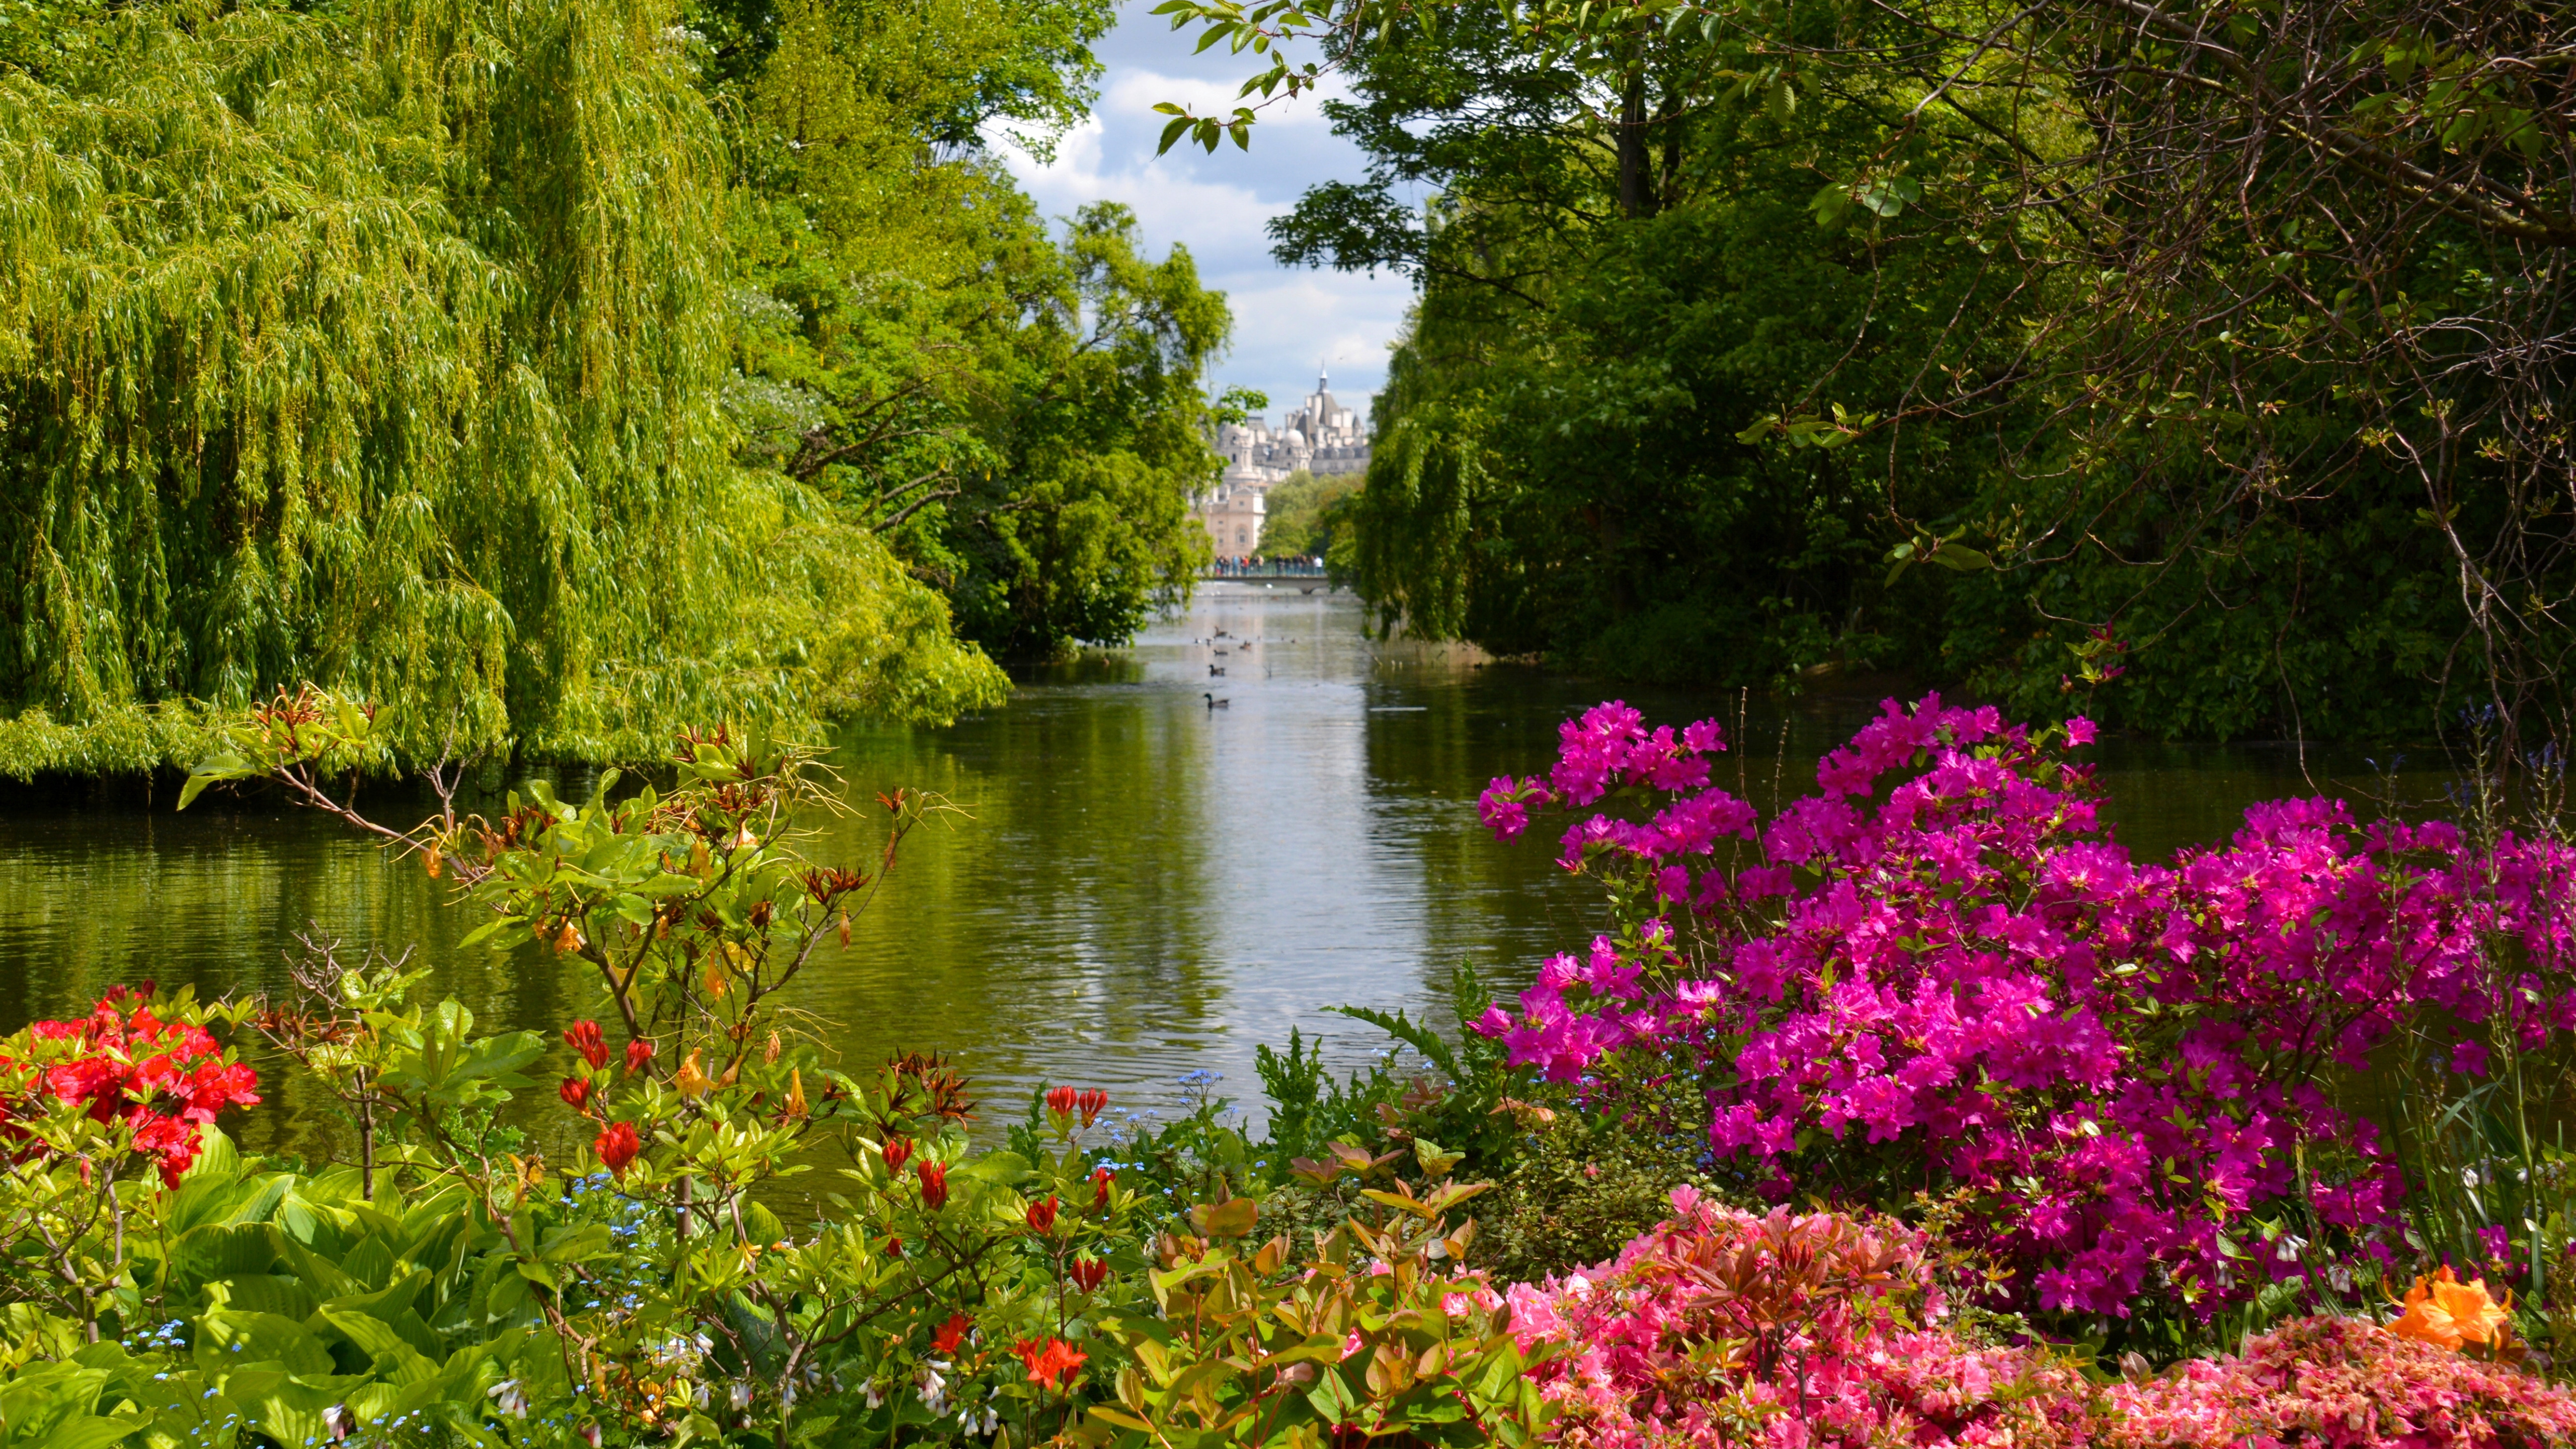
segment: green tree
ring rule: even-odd
[[[1079,640],[1124,641],[1151,610],[1185,596],[1199,557],[1187,501],[1214,477],[1201,376],[1230,327],[1222,296],[1202,289],[1185,251],[1147,260],[1130,216],[1117,208],[1089,208],[1053,234],[976,137],[1003,128],[1039,150],[1080,111],[1096,68],[1086,46],[1109,24],[1110,8],[930,0],[910,7],[794,5],[777,15],[765,60],[737,90],[735,222],[754,284],[734,400],[749,455],[808,481],[888,539],[916,573],[945,588],[968,635],[1012,655],[1053,655]]]
[[[1834,349],[1775,376],[1741,436],[1772,454],[1833,442],[1880,496],[1856,516],[1834,502],[1841,485],[1761,499],[1769,537],[1737,597],[1762,613],[1708,621],[1724,633],[1759,627],[1769,664],[1798,663],[1819,639],[2036,705],[2124,670],[2096,711],[2168,734],[2420,735],[2477,702],[2515,731],[2569,731],[2567,600],[2576,596],[2576,508],[2558,357],[2576,218],[2564,100],[2546,77],[2571,44],[2564,17],[2512,3],[2314,0],[2267,8],[2090,0],[2032,6],[1940,3],[1616,7],[1462,0],[1401,11],[1367,0],[1303,7],[1168,0],[1159,11],[1274,62],[1245,92],[1303,91],[1341,67],[1363,97],[1335,114],[1377,161],[1371,178],[1318,190],[1282,232],[1283,256],[1414,269],[1426,288],[1415,348],[1464,358],[1441,294],[1484,287],[1564,317],[1606,232],[1664,227],[1677,209],[1802,204],[1819,226],[1804,244],[1773,233],[1766,267],[1834,266],[1868,282]],[[1614,645],[1581,614],[1627,615],[1614,544],[1543,541],[1562,508],[1504,521],[1531,440],[1518,435],[1443,469],[1474,486],[1416,488],[1426,447],[1510,417],[1511,398],[1478,395],[1387,439],[1388,490],[1367,506],[1381,603],[1421,628],[1515,629],[1600,666],[1677,657]],[[1579,402],[1613,358],[1575,347],[1526,355]],[[1587,526],[1631,510],[1589,452],[1570,491]],[[1609,596],[1582,608],[1473,610],[1475,599],[1518,600],[1581,577]],[[1245,139],[1254,111],[1175,117],[1165,141]],[[1824,319],[1826,296],[1746,317],[1798,329]],[[1652,347],[1630,396],[1650,403],[1676,355]],[[1292,66],[1281,41],[1322,37],[1322,61]],[[1400,182],[1435,193],[1420,221],[1396,202]],[[1419,374],[1418,407],[1438,393],[1436,366]],[[1433,572],[1451,558],[1496,584]]]
[[[30,61],[16,30],[0,92],[0,559],[10,578],[0,601],[0,764],[12,770],[151,766],[183,750],[192,704],[234,705],[305,678],[383,703],[386,748],[411,757],[500,748],[574,759],[649,756],[680,721],[731,713],[798,729],[844,709],[933,721],[1001,697],[999,672],[951,634],[945,601],[908,576],[893,552],[807,485],[740,461],[724,407],[733,328],[720,135],[662,8],[650,3],[419,6],[385,0],[326,10],[153,6],[98,15]]]
[[[1262,547],[1265,554],[1276,556],[1321,557],[1328,554],[1336,537],[1347,527],[1352,502],[1363,484],[1363,474],[1314,475],[1301,469],[1267,491]]]
[[[1379,450],[1355,511],[1357,585],[1386,623],[1629,676],[1769,684],[1820,669],[1891,662],[1935,648],[1938,610],[1915,583],[1886,591],[1882,557],[1907,534],[1890,509],[1890,483],[1957,467],[1942,426],[1868,434],[1866,408],[1924,366],[1964,360],[1943,324],[1966,308],[2010,309],[2011,299],[1975,255],[1874,211],[1818,225],[1816,171],[1884,146],[1892,99],[1863,85],[1794,96],[1761,74],[1754,58],[1640,32],[1595,75],[1575,66],[1533,67],[1503,11],[1472,6],[1436,34],[1350,54],[1356,100],[1327,104],[1336,126],[1369,150],[1371,175],[1315,189],[1272,229],[1282,261],[1409,270],[1423,293],[1377,409]],[[1419,212],[1395,201],[1408,186],[1434,192]],[[1799,446],[1764,447],[1763,436],[1794,425]]]

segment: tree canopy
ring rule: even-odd
[[[1246,102],[1343,71],[1355,95],[1327,109],[1372,158],[1371,175],[1315,189],[1274,230],[1282,260],[1410,271],[1423,293],[1378,420],[1380,455],[1361,506],[1361,583],[1389,620],[1609,670],[1755,683],[1884,664],[1973,685],[2028,709],[2097,685],[2104,716],[2171,734],[2425,735],[2473,705],[2515,727],[2563,734],[2576,481],[2564,429],[2566,259],[2576,246],[2576,115],[2560,82],[2572,43],[2560,18],[2508,3],[2135,4],[1521,3],[1253,5],[1168,0],[1161,12],[1276,62],[1248,83]],[[1175,118],[1167,143],[1248,134],[1255,110]],[[1320,63],[1278,60],[1297,36],[1323,41]]]
[[[70,0],[0,11],[0,440],[0,770],[138,768],[188,756],[203,715],[308,681],[390,711],[377,736],[407,759],[505,750],[569,760],[654,756],[677,725],[732,718],[809,731],[842,712],[932,722],[1000,701],[1008,684],[986,654],[1123,638],[1191,578],[1187,498],[1215,469],[1199,433],[1199,374],[1229,323],[1182,253],[1150,261],[1124,215],[1089,212],[1055,234],[982,146],[988,130],[1042,148],[1089,105],[1106,0],[719,3],[682,13],[657,0],[359,0],[331,7],[186,3],[107,8]]]

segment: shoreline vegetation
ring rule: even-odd
[[[2566,393],[2576,13],[2502,0],[1517,2],[1163,0],[1152,13],[1251,70],[1237,106],[1164,105],[1163,146],[1248,147],[1269,101],[1306,94],[1367,160],[1269,224],[1282,264],[1402,272],[1417,286],[1359,477],[1283,482],[1267,553],[1319,558],[1383,637],[1456,642],[1570,677],[1790,695],[1906,680],[1794,797],[1758,805],[1721,784],[1727,728],[1604,702],[1562,722],[1552,763],[1482,790],[1478,823],[1597,893],[1597,913],[1504,996],[1462,966],[1447,1022],[1346,1005],[1391,1048],[1347,1074],[1300,1032],[1256,1049],[1262,1126],[1192,1073],[1188,1111],[1155,1118],[1080,1080],[996,1103],[939,1056],[836,1054],[810,1004],[860,923],[909,942],[882,889],[950,802],[897,778],[852,795],[811,742],[852,718],[936,728],[1009,700],[1008,661],[1124,645],[1213,564],[1190,501],[1220,477],[1210,433],[1267,403],[1218,381],[1230,304],[1116,203],[1041,217],[1000,145],[1046,162],[1092,118],[1113,0],[16,0],[0,29],[0,780],[144,794],[157,811],[253,788],[331,821],[438,896],[468,946],[558,986],[497,1030],[392,940],[307,937],[275,990],[217,994],[129,979],[0,1039],[0,1449],[845,1449],[2544,1449],[2576,1438],[2576,849],[2566,808],[2576,511]],[[2438,812],[2322,796],[2256,803],[2221,839],[2141,853],[2112,830],[2104,733],[2192,741],[2434,742],[2452,779]],[[330,1139],[258,1132],[292,1103],[340,1123]]]
[[[811,757],[750,730],[691,731],[663,789],[603,777],[585,802],[537,787],[491,818],[452,807],[405,831],[334,792],[374,726],[364,705],[310,690],[234,720],[182,799],[265,779],[451,887],[477,938],[593,982],[594,1010],[553,1030],[484,1034],[458,1001],[425,1002],[386,943],[314,943],[288,994],[210,1001],[141,984],[0,1044],[0,1095],[18,1145],[0,1185],[14,1268],[1,1283],[0,1444],[1147,1444],[1858,1445],[2545,1446],[2576,1432],[2575,1186],[2557,1139],[2576,1042],[2576,854],[2544,820],[2360,821],[2332,800],[2257,805],[2232,842],[2136,861],[2101,834],[2086,718],[2037,729],[1931,698],[1883,712],[1816,768],[1817,793],[1765,814],[1711,782],[1729,744],[1716,721],[1657,727],[1615,702],[1566,722],[1550,769],[1487,788],[1482,822],[1507,840],[1562,812],[1561,863],[1600,887],[1600,929],[1507,1002],[1460,978],[1457,1031],[1352,1007],[1414,1054],[1337,1081],[1301,1038],[1258,1054],[1268,1125],[1257,1136],[1219,1099],[1150,1126],[1075,1083],[1039,1090],[996,1145],[969,1137],[973,1085],[937,1058],[838,1063],[798,1028],[794,1002],[817,945],[848,930],[939,799],[882,793],[868,859],[809,861],[793,816],[826,804]],[[253,1160],[221,1128],[274,1092],[238,1056],[255,1039],[339,1105],[354,1144],[346,1162]],[[816,1218],[782,1221],[765,1189],[816,1176]],[[520,1094],[547,1098],[560,1123],[531,1133],[496,1110]],[[2345,1073],[2378,1081],[2379,1116],[2338,1105]]]
[[[2550,365],[2562,328],[2565,126],[2512,52],[2565,39],[2513,6],[2319,0],[2173,57],[2180,91],[2086,4],[1967,13],[1822,0],[1692,17],[1452,0],[1384,26],[1378,0],[1337,0],[1308,12],[1173,3],[1155,13],[1266,64],[1299,36],[1325,43],[1316,72],[1270,69],[1255,89],[1348,83],[1322,110],[1369,171],[1311,189],[1271,230],[1282,263],[1406,273],[1420,290],[1374,413],[1367,475],[1283,484],[1270,551],[1322,557],[1388,634],[1463,641],[1583,678],[1773,690],[1886,671],[2039,718],[2076,703],[2110,727],[2166,739],[2494,742],[2513,761],[2565,740],[2576,508]],[[1211,557],[1188,506],[1219,475],[1209,431],[1260,401],[1215,379],[1234,319],[1183,247],[1156,253],[1120,206],[1042,218],[993,149],[1000,136],[1042,159],[1092,110],[1108,0],[914,0],[861,10],[802,0],[624,0],[609,8],[34,3],[0,18],[0,569],[0,776],[186,767],[215,719],[307,680],[380,703],[386,769],[482,754],[596,765],[648,757],[679,729],[720,717],[814,739],[839,717],[937,724],[1008,697],[998,664],[1122,642],[1185,597]],[[1178,111],[1165,144],[1250,140],[1254,119]]]

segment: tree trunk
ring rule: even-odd
[[[1623,94],[1618,132],[1618,160],[1620,203],[1622,217],[1633,220],[1652,216],[1655,211],[1655,197],[1649,173],[1650,162],[1646,131],[1645,83],[1642,60],[1629,72]]]

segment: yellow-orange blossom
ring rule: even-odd
[[[2499,1350],[2505,1345],[2510,1317],[2510,1292],[2503,1304],[2491,1299],[2482,1278],[2461,1284],[2446,1265],[2429,1277],[2418,1277],[2404,1299],[2402,1316],[2388,1328],[2391,1334],[2456,1350],[2466,1343],[2479,1343]]]

